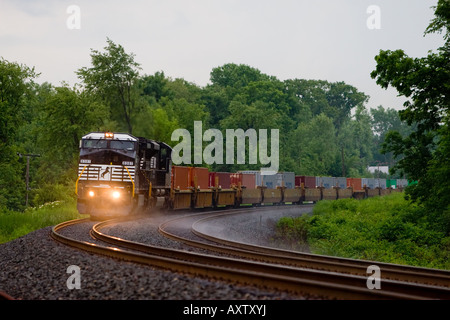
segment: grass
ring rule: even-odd
[[[35,230],[54,225],[66,221],[86,217],[79,214],[76,208],[76,201],[72,199],[68,200],[60,201],[55,201],[33,208],[29,208],[24,212],[6,211],[0,212],[0,243],[4,243],[25,235]]]
[[[445,233],[434,228],[422,209],[405,200],[402,193],[395,193],[388,196],[370,198],[365,200],[345,199],[334,201],[320,201],[314,208],[312,216],[305,216],[298,218],[281,218],[277,225],[277,234],[289,241],[295,241],[300,244],[308,244],[312,253],[393,263],[443,269],[450,269],[450,238]]]

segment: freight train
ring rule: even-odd
[[[292,172],[280,172],[274,175],[262,175],[260,171],[240,171],[236,173],[224,172],[210,172],[208,168],[200,167],[177,166],[172,164],[171,155],[173,149],[165,143],[131,135],[126,133],[92,132],[82,137],[80,141],[80,151],[78,177],[76,181],[77,207],[80,214],[87,214],[94,218],[106,218],[127,215],[157,207],[174,210],[183,209],[298,204],[323,200],[332,200],[344,198],[363,198],[387,194],[402,190],[409,182],[404,179],[364,179],[358,178],[297,176]]]
[[[169,194],[171,187],[171,147],[164,143],[134,136],[124,133],[100,132],[92,132],[82,137],[80,141],[80,151],[78,177],[76,182],[77,208],[80,214],[88,214],[93,217],[100,216],[115,216],[133,212],[140,208],[155,206],[157,198]]]

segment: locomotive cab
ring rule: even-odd
[[[162,191],[170,187],[171,148],[165,144],[143,138],[138,138],[126,133],[95,132],[84,135],[80,141],[80,153],[78,175],[76,186],[78,213],[89,214],[93,217],[109,217],[127,215],[135,211],[156,203],[156,196],[166,193]],[[167,185],[167,177],[169,177],[169,182]]]

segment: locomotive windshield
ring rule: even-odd
[[[134,150],[134,142],[130,141],[116,140],[94,139],[84,139],[83,142],[82,147],[88,149],[108,149],[125,150],[130,151]]]
[[[107,147],[107,141],[102,139],[90,139],[86,140],[83,140],[83,147],[91,149],[91,148],[96,149],[108,148]]]
[[[134,143],[131,141],[112,140],[110,142],[110,147],[111,149],[115,149],[130,150],[128,151],[134,150]]]

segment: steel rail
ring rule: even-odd
[[[14,298],[5,292],[0,290],[0,301],[5,300],[15,300]]]
[[[231,281],[243,284],[249,284],[267,288],[274,288],[280,290],[303,294],[312,294],[327,297],[349,299],[427,299],[430,297],[417,296],[409,294],[376,291],[352,286],[339,283],[332,283],[321,280],[302,279],[295,276],[289,276],[269,273],[264,269],[269,266],[266,264],[261,264],[259,269],[244,270],[234,267],[224,267],[216,265],[205,264],[194,261],[190,261],[175,259],[153,254],[147,254],[130,251],[114,247],[109,247],[69,238],[58,232],[62,229],[86,221],[80,220],[61,223],[52,228],[51,235],[55,240],[70,246],[92,253],[108,256],[114,258],[158,267],[180,273],[206,277],[219,280]],[[300,272],[297,269],[293,272]],[[236,264],[240,260],[235,260]]]
[[[92,235],[96,238],[108,243],[151,254],[161,255],[161,256],[210,265],[215,265],[228,268],[236,268],[250,272],[263,273],[288,277],[295,279],[304,279],[348,286],[358,289],[370,291],[370,293],[391,298],[398,297],[403,294],[403,298],[415,298],[450,299],[450,289],[389,280],[383,280],[382,287],[382,291],[375,291],[367,289],[367,276],[362,276],[352,275],[313,269],[299,268],[271,263],[265,263],[232,258],[226,258],[172,249],[170,250],[158,246],[148,245],[104,234],[98,230],[116,222],[114,221],[107,221],[96,224],[91,230]]]
[[[210,216],[196,221],[192,225],[191,229],[194,234],[209,241],[223,245],[221,246],[216,246],[193,240],[187,239],[183,239],[175,235],[168,235],[166,231],[160,230],[168,236],[179,241],[188,242],[192,245],[196,246],[200,246],[205,249],[221,251],[224,246],[237,248],[235,254],[244,254],[248,256],[248,252],[259,252],[261,256],[255,255],[255,259],[270,259],[274,257],[285,263],[293,265],[354,274],[365,275],[368,267],[372,265],[376,265],[382,270],[383,278],[395,280],[414,282],[447,287],[450,287],[450,271],[438,269],[425,268],[372,261],[356,259],[352,259],[306,253],[238,242],[217,237],[207,234],[198,230],[200,224],[217,218],[217,216]],[[171,222],[169,221],[162,226],[166,226]]]

